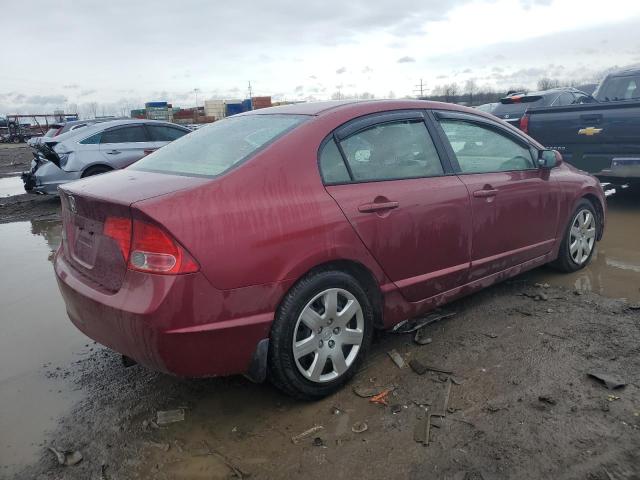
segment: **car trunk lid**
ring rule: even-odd
[[[59,188],[62,208],[63,236],[61,251],[68,263],[78,272],[83,280],[95,289],[108,293],[116,293],[122,284],[127,268],[127,261],[117,240],[105,232],[105,224],[109,218],[132,220],[132,204],[141,200],[166,194],[182,189],[200,186],[211,179],[184,177],[146,172],[135,172],[119,171],[78,181]]]

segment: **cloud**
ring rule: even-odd
[[[347,71],[346,67],[343,66],[336,70],[336,74],[340,75],[341,74],[345,73]]]
[[[373,69],[369,66],[365,66],[361,71],[361,73],[365,74],[372,73],[373,71]]]
[[[47,95],[43,96],[39,95],[35,95],[24,98],[24,102],[29,104],[36,105],[64,104],[67,100],[67,97],[63,95]]]
[[[295,87],[294,92],[298,94],[303,92],[304,91],[304,87],[303,85],[299,85]]]
[[[415,58],[408,56],[403,56],[397,60],[397,63],[413,63],[416,61]]]
[[[75,84],[66,84],[61,86],[63,87],[61,88],[66,89],[79,89],[80,87],[79,85]]]
[[[82,90],[78,95],[79,97],[83,97],[91,95],[97,92],[97,90],[93,89],[84,89],[86,90]]]

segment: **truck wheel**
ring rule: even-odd
[[[596,239],[599,226],[599,219],[592,203],[582,198],[573,214],[569,223],[566,228],[557,260],[552,265],[562,271],[567,272],[573,272],[584,268],[590,261],[596,246]]]
[[[345,272],[331,270],[317,272],[299,281],[285,297],[278,311],[272,327],[268,362],[270,382],[289,395],[302,399],[319,399],[338,390],[353,377],[371,345],[373,333],[373,309],[365,291],[353,277]]]

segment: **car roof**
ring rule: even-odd
[[[273,114],[295,114],[304,115],[321,116],[338,112],[350,112],[354,114],[360,114],[373,113],[379,111],[410,109],[445,109],[466,111],[477,114],[477,110],[454,104],[432,101],[408,99],[399,99],[397,100],[346,100],[300,103],[271,107],[251,111],[235,115],[234,116]]]
[[[140,124],[172,126],[186,131],[190,130],[182,126],[165,121],[150,120],[144,119],[119,119],[117,120],[100,121],[83,128],[69,131],[57,137],[58,141],[61,142],[81,136],[84,138],[103,131],[112,127],[130,125]]]
[[[607,76],[623,76],[639,74],[640,72],[640,64],[637,64],[629,66],[623,67],[619,69],[613,70],[608,73]]]

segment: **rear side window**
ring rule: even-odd
[[[200,176],[217,176],[237,165],[263,147],[293,129],[309,117],[304,115],[259,115],[255,114],[228,118],[199,129],[167,145],[137,162],[129,168],[136,170],[152,171],[163,173]]]
[[[575,100],[575,97],[570,93],[565,92],[559,95],[553,104],[555,106],[564,106],[573,104]]]
[[[442,120],[440,123],[455,154],[462,173],[484,173],[519,170],[526,170],[535,168],[531,152],[529,148],[487,126],[460,120]]]
[[[144,128],[141,126],[130,126],[110,129],[103,132],[100,143],[105,144],[116,143],[149,142]]]
[[[148,130],[152,141],[166,141],[170,142],[175,140],[183,136],[187,133],[190,133],[180,129],[168,126],[160,125],[147,125],[146,127]]]
[[[102,132],[100,132],[85,139],[79,142],[81,144],[97,144],[101,143]]]
[[[324,145],[320,155],[320,168],[323,180],[325,184],[345,183],[350,181],[351,179],[341,154],[333,139],[332,139]]]
[[[595,94],[598,100],[603,101],[613,101],[639,99],[640,97],[640,75],[636,76],[630,76],[612,77],[606,80],[603,84],[604,88],[598,90]]]
[[[341,145],[352,173],[354,181],[374,181],[425,177],[443,175],[443,169],[438,155],[434,145],[423,121],[401,121],[375,125],[349,137],[342,141]]]

